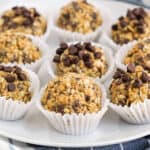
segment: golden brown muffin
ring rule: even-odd
[[[35,35],[39,36],[44,34],[46,30],[47,26],[47,23],[44,17],[40,14],[39,14],[35,8],[29,8],[18,6],[16,6],[11,9],[4,12],[1,17],[0,20],[0,32],[8,31],[19,32],[29,34]]]
[[[111,102],[115,104],[125,106],[129,106],[134,103],[142,102],[147,99],[150,99],[150,77],[146,72],[139,70],[140,69],[133,64],[129,64],[127,68],[127,72],[124,71],[119,69],[116,72],[113,77],[114,78],[109,88],[110,92]]]
[[[102,19],[101,15],[98,10],[94,6],[90,4],[85,0],[77,0],[68,4],[62,8],[59,16],[56,23],[57,23],[57,26],[61,28],[72,32],[76,32],[84,34],[93,32],[94,31],[101,25],[102,25]]]
[[[4,96],[9,100],[9,98],[10,98],[16,101],[21,101],[25,103],[26,103],[31,100],[31,98],[32,94],[29,89],[30,89],[31,84],[29,79],[27,73],[23,71],[20,67],[14,66],[13,67],[0,65],[0,95],[1,97]]]
[[[89,76],[94,77],[100,77],[106,73],[108,68],[108,66],[103,50],[99,47],[95,46],[88,42],[83,42],[85,43],[79,43],[71,44],[69,45],[65,43],[61,43],[59,48],[56,50],[56,54],[53,60],[56,63],[57,67],[57,72],[60,76],[61,75],[65,73],[70,72],[82,73]]]
[[[25,36],[26,35],[17,34],[9,32],[4,33],[0,34],[0,63],[15,63],[15,62],[19,64],[24,64],[29,63],[29,64],[38,60],[41,58],[41,53],[38,47],[34,45],[34,44],[31,39]]]
[[[44,92],[42,99],[42,104],[45,109],[49,111],[53,111],[58,113],[67,114],[77,113],[77,114],[81,113],[83,114],[87,113],[91,113],[100,111],[101,107],[101,102],[102,94],[100,89],[98,86],[93,80],[86,76],[73,73],[69,73],[62,76],[60,76],[49,82]]]
[[[150,32],[150,13],[145,11],[143,8],[135,8],[132,10],[129,9],[126,15],[127,16],[121,16],[116,23],[112,25],[112,29],[111,34],[112,38],[117,44],[121,44],[121,45],[129,42],[135,40],[142,39],[149,36]]]

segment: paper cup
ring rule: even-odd
[[[124,60],[128,53],[133,47],[136,43],[137,45],[137,41],[132,41],[134,42],[131,42],[127,44],[126,44],[120,48],[116,54],[115,59],[115,63],[118,69],[119,68],[125,70],[127,70],[127,65],[124,64]]]
[[[17,64],[17,62],[13,63],[9,63],[7,64],[12,64],[21,66],[21,67],[23,66],[35,72],[37,72],[39,69],[42,63],[46,58],[49,54],[50,52],[49,53],[49,48],[47,44],[40,39],[40,38],[32,36],[33,35],[28,35],[20,33],[16,33],[16,34],[25,36],[30,39],[31,39],[31,40],[36,47],[38,47],[41,53],[41,58],[35,61],[35,62],[23,64]],[[3,63],[2,63],[2,64],[6,65]]]
[[[44,7],[46,6],[44,6],[42,1],[36,1],[36,4],[34,1],[20,0],[22,1],[18,0],[12,0],[14,1],[10,1],[9,3],[4,3],[4,5],[0,6],[1,10],[0,8],[0,17],[2,16],[4,12],[10,9],[15,6],[24,6],[28,8],[34,8],[45,18],[47,22],[47,26],[46,30],[44,34],[40,36],[36,36],[42,39],[41,40],[45,41],[48,40],[49,36],[50,36],[51,26],[50,15],[48,11],[49,10]]]
[[[60,16],[60,9],[62,8],[59,8],[59,10],[55,10],[55,12],[52,19],[52,32],[56,35],[58,36],[59,40],[59,41],[63,42],[78,41],[93,41],[100,35],[102,31],[106,30],[107,26],[110,24],[111,20],[112,16],[111,18],[111,13],[109,9],[102,5],[100,5],[95,2],[91,2],[99,11],[102,17],[103,21],[102,25],[98,27],[96,31],[94,31],[91,33],[83,34],[81,33],[68,31],[64,29],[62,29],[56,25],[56,21],[57,21],[59,14]],[[64,6],[66,5],[65,3]]]
[[[45,60],[45,61],[39,70],[38,75],[41,81],[42,86],[43,85],[47,83],[50,79],[54,78],[57,74],[57,70],[56,66],[57,67],[55,63],[53,63],[53,57],[55,56],[55,52],[54,50],[51,54],[51,56]],[[92,45],[94,45],[98,47],[102,48],[103,51],[106,58],[106,60],[108,64],[108,69],[106,73],[100,78],[100,82],[104,82],[109,79],[111,78],[115,68],[115,64],[111,50],[107,47],[96,43],[92,42]],[[70,44],[68,45],[74,44],[79,42],[71,42],[67,44]],[[81,43],[83,43],[82,41]]]
[[[49,121],[49,122],[53,128],[54,128],[58,131],[64,134],[77,135],[84,135],[90,133],[96,129],[99,124],[100,121],[104,115],[107,110],[108,103],[109,103],[108,99],[106,99],[106,92],[103,86],[99,84],[99,81],[98,84],[99,85],[101,90],[102,90],[102,108],[99,112],[95,113],[81,114],[65,114],[63,115],[59,113],[53,112],[52,112],[45,110],[41,104],[41,98],[43,94],[46,87],[42,88],[40,94],[39,99],[37,102],[37,106],[38,108],[42,113]]]
[[[5,120],[16,120],[22,118],[26,113],[29,109],[31,105],[35,102],[35,98],[38,92],[40,84],[39,86],[39,80],[35,73],[23,67],[22,68],[26,73],[27,71],[27,73],[29,77],[30,82],[31,80],[31,85],[30,90],[32,93],[33,94],[31,100],[27,103],[26,104],[23,102],[18,100],[14,100],[10,98],[8,99],[5,97],[0,97],[0,119]],[[13,65],[4,65],[7,66],[15,66]]]

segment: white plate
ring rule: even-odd
[[[33,144],[62,147],[80,147],[101,146],[113,144],[114,144],[131,140],[150,134],[150,124],[136,126],[138,125],[131,125],[126,123],[119,118],[117,114],[116,114],[110,110],[104,117],[104,118],[101,122],[98,129],[90,135],[82,136],[79,137],[66,135],[59,133],[52,128],[51,127],[48,122],[37,109],[33,107],[30,111],[22,120],[16,121],[0,121],[0,134],[6,137],[8,137],[16,140]],[[114,2],[105,0],[105,2],[99,1],[97,0],[97,2],[105,4],[108,8],[109,6],[112,11],[112,13],[115,18],[119,16],[123,13],[124,15],[127,8],[132,8],[133,6],[134,5],[125,4],[118,2]],[[53,8],[57,7],[62,4],[65,0],[59,0],[55,1],[47,0],[47,5],[43,4],[48,9],[52,12]],[[53,35],[50,44],[55,43],[56,37],[55,39]],[[39,0],[32,0],[36,2],[38,1],[39,3]],[[5,0],[1,0],[0,5],[1,6],[1,2]],[[43,3],[41,0],[41,4]]]

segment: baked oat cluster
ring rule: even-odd
[[[126,56],[124,60],[124,64],[128,64],[133,63],[137,66],[141,66],[141,71],[142,69],[146,71],[148,72],[146,73],[150,73],[150,40],[149,38],[138,42],[138,43],[134,45],[132,49],[130,50],[129,51]]]
[[[57,26],[63,29],[73,32],[78,32],[84,34],[89,33],[95,31],[101,24],[102,26],[102,19],[101,15],[97,9],[92,5],[90,4],[85,0],[78,0],[70,3],[64,7],[63,7],[57,20]]]
[[[112,31],[111,36],[112,34],[112,38],[117,44],[121,44],[121,45],[129,42],[135,40],[141,39],[149,36],[150,32],[150,14],[147,12],[142,8],[135,8],[132,10],[129,9],[126,16],[121,16],[118,21],[114,24],[112,26]]]
[[[117,69],[117,70],[113,77],[114,78],[111,84],[109,89],[112,103],[119,105],[125,106],[129,106],[134,103],[142,102],[146,99],[150,99],[150,74],[149,76],[146,72],[142,71],[137,67],[133,64],[129,64],[127,67],[127,72],[123,71],[124,70]]]
[[[5,96],[7,100],[8,99],[11,98],[14,100],[21,101],[25,103],[26,103],[31,100],[32,93],[31,93],[29,89],[30,87],[30,82],[28,78],[27,73],[23,71],[20,67],[14,66],[13,67],[0,65],[0,96]]]
[[[96,83],[88,77],[80,74],[70,73],[58,77],[52,81],[51,80],[45,90],[44,94],[42,98],[42,104],[45,109],[49,111],[53,111],[58,113],[65,114],[77,113],[77,114],[81,113],[85,114],[86,113],[91,113],[100,111],[101,107],[101,101],[102,95],[101,91]]]
[[[69,45],[65,43],[61,43],[59,48],[56,50],[56,54],[53,60],[56,64],[57,68],[57,73],[60,75],[69,72],[83,73],[86,75],[93,77],[100,77],[106,73],[108,68],[108,66],[103,50],[99,47],[97,47],[88,42],[83,42],[85,43],[79,43],[71,44]]]
[[[18,6],[16,6],[11,9],[4,12],[1,17],[0,20],[0,32],[3,32],[8,30],[11,31],[24,33],[29,34],[35,35],[39,36],[44,34],[46,30],[46,21],[44,17],[39,14],[35,8],[29,8]]]
[[[20,64],[24,64],[29,63],[29,64],[36,61],[37,60],[41,58],[41,53],[38,47],[35,46],[30,38],[27,38],[26,36],[19,34],[17,34],[9,32],[5,32],[0,34],[0,63],[13,63],[15,62]]]

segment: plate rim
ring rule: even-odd
[[[145,131],[141,133],[134,135],[125,137],[120,140],[119,139],[108,141],[102,142],[102,143],[99,141],[93,142],[93,141],[90,143],[86,142],[88,143],[82,143],[82,145],[79,143],[74,143],[76,144],[71,143],[57,142],[43,142],[42,140],[42,142],[38,140],[33,140],[28,137],[20,136],[8,133],[8,132],[0,130],[0,135],[5,136],[3,137],[11,138],[11,139],[26,143],[36,145],[43,146],[60,147],[73,148],[77,148],[81,147],[79,148],[94,147],[99,147],[111,145],[115,144],[122,143],[134,140],[148,135],[149,133],[150,135],[150,131]],[[126,3],[126,2],[115,1],[109,0],[105,0],[107,1],[103,1],[102,4],[105,4],[112,3],[112,5],[115,5],[116,3],[122,5],[126,5],[128,7],[137,7],[138,5]]]

